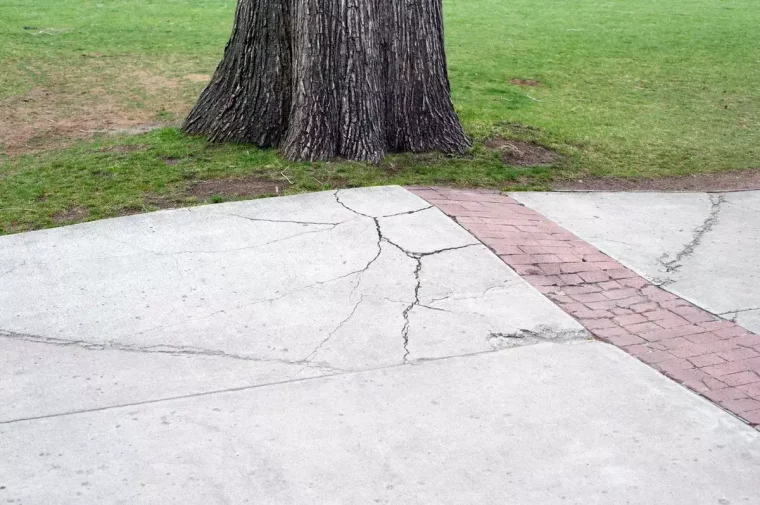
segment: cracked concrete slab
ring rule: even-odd
[[[157,503],[190,505],[231,503],[282,504],[322,503],[477,504],[514,504],[665,503],[673,505],[754,503],[760,491],[760,434],[617,349],[596,341],[566,345],[546,344],[474,355],[227,392],[0,425],[0,480],[3,499],[17,503]]]
[[[404,189],[392,187],[332,192],[159,212],[0,238],[0,462],[0,499],[15,503],[277,503],[503,503],[506,495],[515,503],[749,503],[760,491],[760,434],[612,346],[589,340],[587,332],[454,222]],[[707,230],[690,258],[707,244]]]
[[[756,255],[760,248],[760,191],[721,194],[693,193],[530,193],[512,194],[515,199],[541,213],[645,277],[677,295],[717,315],[732,320],[756,333],[760,333],[760,267]]]
[[[567,331],[586,337],[579,325],[533,289],[461,227],[416,196],[397,186],[339,191],[158,212],[0,238],[0,345],[4,350],[0,372],[0,420],[10,420],[283,381],[493,349],[491,333]],[[450,299],[428,304],[439,311],[420,306],[420,298],[443,293]]]

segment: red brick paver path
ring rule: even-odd
[[[524,206],[506,195],[488,191],[468,191],[440,188],[414,187],[408,189],[449,215],[489,247],[511,267],[569,314],[575,317],[596,337],[619,347],[673,379],[709,399],[755,426],[760,425],[760,337],[729,321],[723,320],[656,286],[540,214]]]

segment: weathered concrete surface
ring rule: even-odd
[[[511,196],[548,217],[632,269],[668,290],[715,314],[730,319],[756,333],[760,333],[760,263],[757,256],[760,251],[760,191],[721,194],[689,193],[518,193]]]
[[[227,503],[284,504],[322,503],[477,504],[626,504],[710,505],[755,503],[760,493],[760,434],[613,347],[596,342],[545,344],[422,363],[199,396],[0,425],[0,498],[17,503],[152,503],[209,505]]]
[[[548,338],[586,338],[584,329],[521,279],[472,236],[421,199],[396,186],[324,193],[159,212],[0,238],[0,406],[0,422],[288,380],[481,351]]]

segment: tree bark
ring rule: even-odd
[[[221,62],[212,79],[183,125],[186,133],[205,135],[212,141],[250,142],[263,147],[279,147],[287,158],[294,160],[322,160],[337,157],[378,163],[387,152],[422,152],[435,150],[450,153],[462,153],[470,146],[451,102],[444,48],[441,0],[239,0],[232,35]]]

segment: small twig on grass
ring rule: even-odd
[[[292,185],[293,183],[289,177],[283,172],[285,171],[281,171],[281,175],[288,181],[288,183]]]

